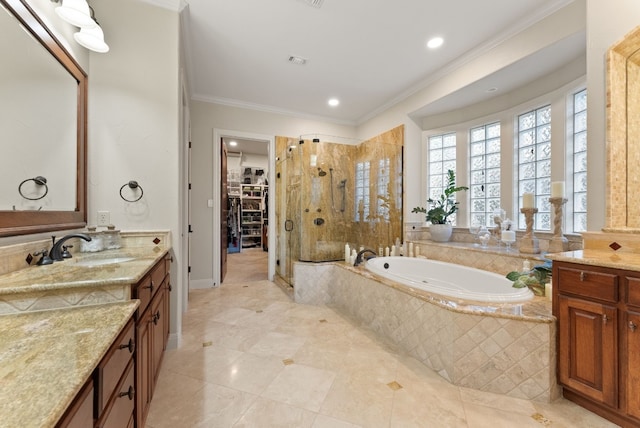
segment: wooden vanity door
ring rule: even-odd
[[[626,413],[640,420],[640,313],[628,311],[625,315],[625,323],[622,327],[623,333],[622,337],[625,342],[624,346],[626,357],[623,361],[626,361],[625,375],[626,379]]]
[[[560,380],[562,384],[593,399],[612,407],[617,407],[618,372],[617,367],[618,356],[617,331],[617,309],[606,305],[577,298],[559,296],[559,309],[560,341],[561,345],[558,351],[558,363],[560,367]]]

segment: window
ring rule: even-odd
[[[534,228],[538,230],[551,230],[551,211],[549,199],[550,195],[551,161],[551,106],[545,106],[518,116],[517,128],[518,178],[518,192],[519,208],[522,208],[522,194],[533,192],[538,212],[535,216]],[[526,229],[524,214],[519,214],[518,228]]]
[[[587,228],[587,109],[587,93],[586,89],[573,94],[572,100],[573,114],[573,126],[570,152],[572,168],[571,169],[572,175],[571,180],[573,188],[573,201],[569,201],[569,210],[572,206],[573,217],[572,215],[573,232],[584,232]]]
[[[356,163],[355,195],[355,213],[354,218],[356,222],[365,221],[368,219],[370,212],[370,162],[360,162]]]
[[[377,188],[377,214],[379,219],[389,221],[390,195],[389,196],[390,168],[390,158],[385,158],[378,161]]]
[[[489,226],[493,223],[491,214],[495,210],[500,208],[500,180],[501,176],[500,167],[500,122],[472,128],[470,133],[470,226]]]
[[[428,142],[428,172],[428,198],[436,199],[444,192],[444,188],[447,182],[447,171],[450,170],[456,171],[456,136],[454,132],[446,134],[429,137]],[[456,225],[455,214],[449,217],[453,225]]]

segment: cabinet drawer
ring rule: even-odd
[[[135,397],[136,392],[135,387],[134,365],[132,360],[127,367],[126,375],[118,385],[116,392],[114,396],[97,427],[102,428],[120,428],[128,426],[132,417],[134,411]]]
[[[109,351],[96,370],[97,387],[96,402],[96,410],[98,418],[111,398],[129,363],[132,359],[135,348],[135,331],[133,321],[130,321],[121,334],[116,340]]]
[[[585,297],[592,298],[614,303],[618,302],[618,277],[617,275],[600,272],[588,269],[571,268],[562,266],[558,270],[558,288],[560,293],[569,293]]]
[[[640,306],[640,278],[630,277],[626,277],[627,285],[627,303],[638,306]]]
[[[133,295],[132,297],[140,300],[140,305],[137,313],[142,314],[145,310],[153,297],[162,285],[162,283],[166,274],[165,262],[162,260],[156,264],[153,268],[134,288]]]

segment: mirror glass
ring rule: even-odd
[[[75,60],[24,0],[0,0],[0,52],[2,59],[0,70],[0,144],[2,148],[3,165],[0,169],[0,237],[83,227],[86,223],[86,132],[87,76]]]
[[[4,10],[0,10],[0,49],[4,64],[0,69],[0,139],[3,155],[8,155],[0,171],[0,210],[76,210],[75,174],[77,159],[76,155],[77,93],[78,82],[50,53],[17,23],[15,17]],[[36,184],[36,180],[29,180],[39,176],[46,178],[47,182],[43,184]],[[19,187],[24,196],[20,196]]]

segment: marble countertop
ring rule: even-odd
[[[73,258],[43,266],[32,266],[2,275],[0,275],[0,295],[54,290],[64,288],[75,288],[96,285],[125,284],[132,284],[138,282],[148,272],[151,267],[167,253],[168,249],[157,247],[133,247],[90,253],[77,253]],[[83,265],[82,261],[93,260],[106,260],[121,257],[133,258],[132,260],[116,263],[92,265]]]
[[[635,271],[640,271],[640,254],[631,252],[618,252],[599,250],[581,250],[559,253],[550,253],[545,256],[554,261],[577,263],[588,265],[605,267]]]
[[[137,300],[123,302],[0,316],[0,427],[51,427],[58,421],[135,311],[139,304]]]

